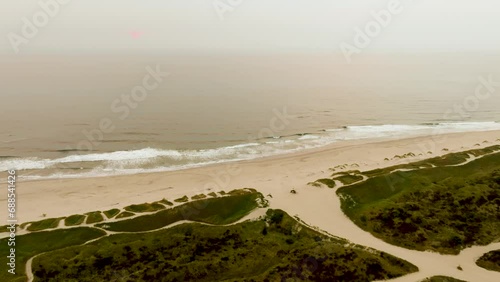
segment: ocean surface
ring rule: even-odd
[[[100,176],[174,170],[197,166],[289,153],[345,141],[373,138],[401,138],[438,133],[468,132],[500,129],[500,55],[445,54],[419,55],[406,54],[394,55],[372,54],[359,57],[350,65],[343,58],[330,55],[248,55],[244,56],[230,55],[152,55],[148,56],[94,55],[77,56],[63,55],[30,55],[15,57],[0,57],[0,94],[2,109],[0,113],[0,171],[17,168],[19,177],[27,179]],[[152,72],[168,73],[156,80]]]

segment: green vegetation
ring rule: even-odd
[[[203,222],[213,224],[227,224],[238,220],[254,209],[258,207],[257,198],[264,198],[260,193],[254,192],[245,192],[245,193],[228,197],[214,198],[207,199],[190,202],[177,207],[160,211],[154,214],[145,215],[122,221],[99,224],[97,226],[113,231],[119,231],[138,232],[158,229],[181,220],[189,220]]]
[[[381,176],[390,173],[395,170],[402,169],[404,170],[409,169],[414,169],[431,168],[434,166],[447,166],[458,165],[464,163],[471,156],[477,157],[492,153],[500,150],[500,145],[493,146],[481,149],[476,149],[463,152],[447,154],[447,155],[410,163],[403,164],[385,168],[377,169],[361,173],[364,175],[370,177]]]
[[[207,198],[207,196],[203,194],[197,194],[199,195],[192,196],[191,199],[194,200],[198,200],[202,199]]]
[[[352,184],[360,181],[363,180],[363,176],[355,174],[348,174],[340,176],[339,176],[333,179],[341,181],[344,185],[350,185]]]
[[[79,225],[83,223],[85,219],[85,216],[83,215],[73,215],[66,218],[65,219],[65,226],[74,226]]]
[[[117,216],[116,215],[116,219],[124,218],[134,216],[135,214],[131,212],[125,211],[121,213]]]
[[[336,185],[335,181],[334,181],[330,179],[324,178],[326,179],[320,179],[316,181],[316,183],[320,183],[325,185],[330,188],[334,188]],[[314,184],[313,186],[315,186]]]
[[[109,220],[110,219],[114,217],[120,213],[120,209],[115,209],[117,208],[109,210],[103,212]]]
[[[427,278],[422,281],[423,282],[467,282],[465,281],[461,280],[450,277],[442,276],[432,276],[434,277]]]
[[[167,206],[171,206],[175,205],[173,203],[169,201],[164,198],[165,199],[163,199],[158,202]]]
[[[190,201],[188,200],[190,199],[186,196],[184,196],[180,198],[174,200],[174,202],[183,203]]]
[[[158,203],[145,203],[143,204],[131,205],[124,208],[127,212],[128,211],[136,213],[148,212],[152,212],[160,210],[165,209],[165,206]]]
[[[217,197],[217,194],[215,192],[211,192],[207,194],[212,197]]]
[[[500,204],[500,153],[494,153],[460,166],[431,167],[410,171],[398,171],[389,173],[395,169],[391,168],[363,173],[367,175],[376,175],[364,182],[341,188],[337,192],[342,200],[342,209],[357,225],[389,243],[417,250],[430,250],[446,253],[457,254],[461,249],[473,245],[486,245],[500,238],[500,214],[497,209]],[[478,155],[492,152],[487,148],[464,153],[452,154],[439,158],[431,159],[432,165],[457,163],[467,154]],[[404,165],[421,167],[422,163]]]
[[[251,221],[229,226],[208,226],[196,223],[183,224],[168,229],[140,234],[121,234],[108,236],[86,245],[72,247],[41,255],[33,260],[33,271],[36,278],[42,281],[112,281],[118,277],[124,281],[238,281],[243,277],[256,281],[283,281],[287,280],[332,281],[366,281],[388,279],[417,271],[416,267],[404,261],[389,255],[372,250],[367,251],[360,246],[345,248],[346,241],[329,238],[302,225],[282,211],[270,210],[265,221]]]
[[[52,218],[39,221],[35,222],[32,222],[27,228],[28,231],[39,231],[54,228],[58,227],[59,222],[63,219],[65,219],[62,217],[60,218]]]
[[[38,254],[70,246],[79,245],[91,240],[105,235],[104,231],[93,228],[83,227],[78,227],[76,228],[55,230],[38,232],[22,235],[16,237],[16,273],[14,276],[6,271],[0,271],[0,281],[26,281],[25,272],[25,265],[28,259]],[[1,266],[6,266],[7,260],[6,256],[2,255],[0,259]],[[7,238],[0,239],[0,246],[7,246]]]
[[[233,196],[236,195],[242,195],[250,193],[257,193],[257,191],[255,189],[251,188],[244,188],[242,189],[238,189],[232,190],[226,194],[229,195]]]
[[[87,215],[86,224],[91,224],[99,222],[102,222],[104,219],[100,211],[94,211],[96,212],[92,212],[85,214]]]
[[[309,182],[308,185],[315,187],[321,187],[321,183],[317,182]]]
[[[499,271],[500,273],[500,250],[496,250],[487,253],[480,257],[476,262],[477,265],[483,268],[494,271]]]
[[[10,227],[7,225],[3,225],[5,226],[0,226],[0,233],[9,232],[8,228]]]
[[[335,180],[341,181],[340,182],[344,185],[350,185],[356,182],[363,180],[363,176],[361,175],[359,170],[355,170],[353,171],[348,171],[336,173],[332,174],[333,179],[327,178],[319,179],[313,182],[308,183],[308,185],[316,187],[321,187],[321,184],[325,185],[330,188],[334,188],[337,186]]]

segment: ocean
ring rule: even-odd
[[[20,178],[33,179],[102,176],[174,170],[217,163],[244,160],[317,148],[334,143],[363,139],[392,139],[439,133],[467,132],[500,129],[500,55],[442,54],[374,54],[361,56],[351,64],[347,64],[344,58],[329,54],[321,55],[129,55],[110,54],[106,55],[29,55],[0,58],[1,93],[0,132],[0,170],[17,169]]]

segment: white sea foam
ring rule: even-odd
[[[320,137],[321,136],[312,135],[304,135],[300,137],[299,136],[298,140],[304,140],[319,139]]]
[[[43,169],[47,167],[50,163],[50,160],[46,159],[30,158],[22,159],[16,158],[13,158],[2,161],[0,161],[0,171],[4,171],[12,169],[21,170]]]
[[[77,173],[73,170],[66,170],[62,172],[58,172],[50,176],[28,176],[32,179],[45,178],[88,177],[123,174],[175,170],[218,163],[250,159],[293,152],[306,149],[315,148],[345,140],[352,140],[372,138],[397,138],[431,134],[496,130],[500,130],[500,123],[494,122],[462,122],[460,123],[447,123],[412,125],[382,125],[348,126],[341,128],[329,129],[319,133],[292,136],[260,143],[245,143],[212,149],[194,150],[169,150],[153,148],[146,148],[128,151],[120,151],[105,153],[96,153],[80,155],[70,155],[62,158],[52,159],[26,158],[11,158],[0,161],[0,170],[4,171],[9,169],[26,170],[36,170],[51,169],[67,166],[73,168],[82,166],[95,168],[91,171],[87,170]]]
[[[325,130],[328,132],[333,132],[340,140],[348,140],[372,138],[383,137],[391,137],[406,136],[422,134],[437,134],[461,132],[500,130],[500,123],[494,122],[458,122],[456,123],[442,123],[432,124],[410,125],[399,125],[395,124],[355,126],[350,126],[340,129],[339,128]]]

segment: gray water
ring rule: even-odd
[[[500,55],[443,54],[423,55],[366,55],[348,65],[343,58],[325,55],[239,56],[62,56],[38,55],[0,58],[1,93],[0,132],[0,169],[17,168],[32,177],[70,177],[130,173],[179,169],[185,167],[278,154],[318,147],[337,142],[366,138],[398,138],[429,133],[438,129],[442,132],[460,132],[500,129],[500,83],[489,97],[474,98],[476,86],[481,85],[480,77],[500,82]],[[113,103],[123,95],[129,95],[134,87],[143,85],[143,78],[148,75],[148,67],[170,73],[158,86],[148,92],[143,101]]]

